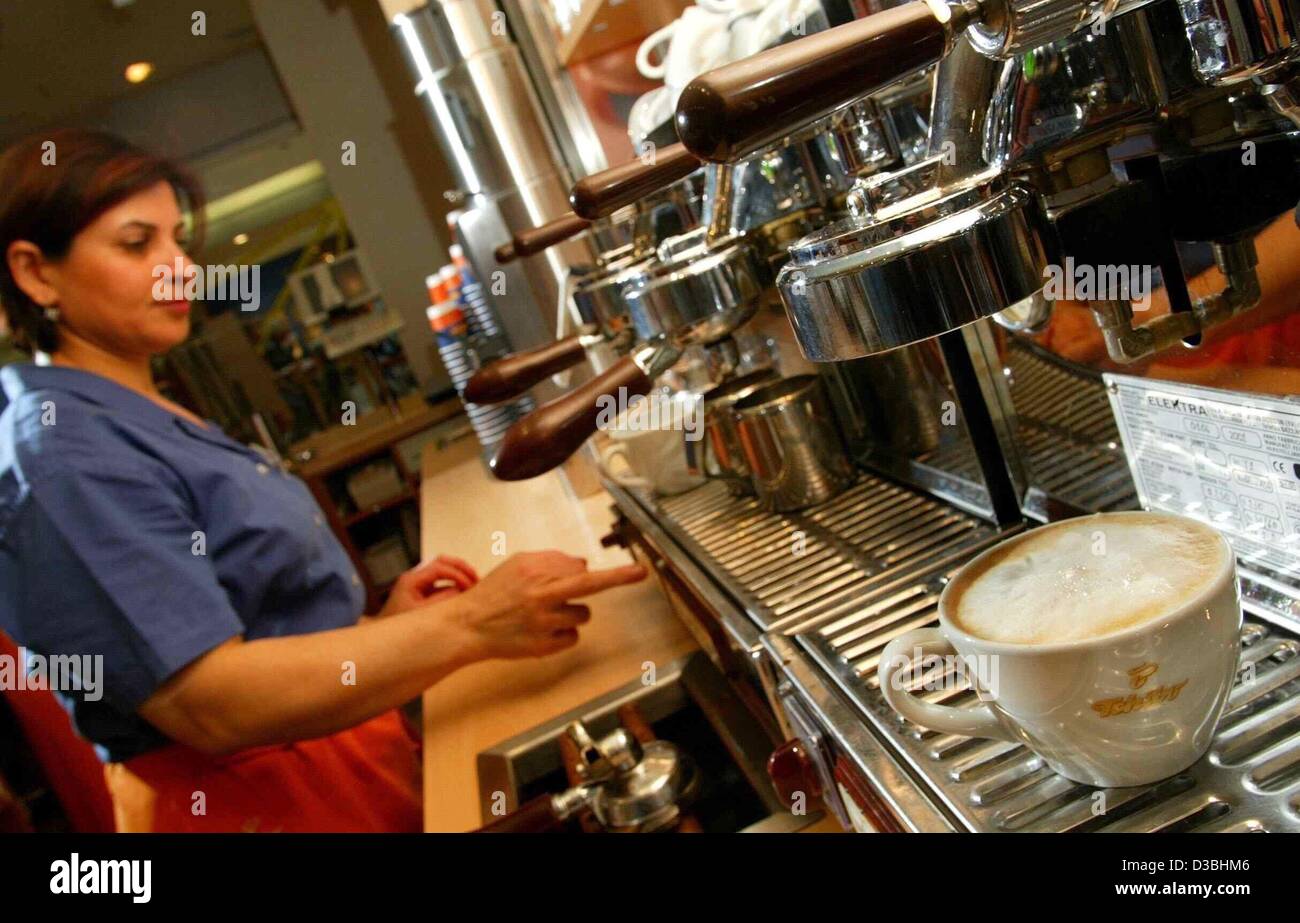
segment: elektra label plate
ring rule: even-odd
[[[1275,589],[1295,597],[1300,586],[1300,402],[1273,397],[1116,374],[1103,375],[1142,508],[1181,513],[1213,524],[1228,536],[1242,564]]]

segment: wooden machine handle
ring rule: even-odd
[[[499,263],[508,263],[518,258],[532,256],[573,237],[590,227],[591,222],[570,212],[543,225],[514,234],[511,241],[500,246],[494,251],[494,255]]]
[[[682,144],[677,143],[655,150],[652,163],[645,163],[639,158],[591,175],[577,182],[572,188],[570,202],[575,213],[585,219],[593,220],[610,215],[615,211],[688,176],[701,166],[699,159],[685,149]]]
[[[690,153],[709,162],[733,163],[765,149],[795,131],[909,73],[937,61],[944,54],[953,22],[943,23],[923,0],[914,1],[781,45],[702,74],[686,85],[676,106],[676,134]]]
[[[534,385],[554,374],[576,365],[586,356],[581,333],[554,342],[502,357],[480,368],[467,382],[462,395],[465,401],[475,404],[496,404],[519,397]]]
[[[498,264],[505,265],[511,263],[518,257],[513,240],[498,246],[493,252],[494,257]]]
[[[560,465],[597,430],[602,409],[600,399],[604,395],[617,393],[624,387],[628,396],[648,394],[653,381],[629,355],[622,358],[599,375],[570,392],[543,405],[515,423],[507,430],[491,462],[492,471],[498,479],[509,481],[522,480],[538,476]]]
[[[558,832],[564,830],[567,822],[558,818],[552,806],[552,795],[544,794],[532,799],[512,812],[479,828],[475,833],[539,833]]]

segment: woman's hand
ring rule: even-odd
[[[578,639],[577,627],[590,619],[588,606],[569,602],[616,586],[638,582],[646,576],[645,568],[635,564],[601,571],[588,571],[585,560],[556,551],[519,553],[509,558],[474,586],[462,593],[456,603],[456,618],[476,659],[536,657],[546,655],[574,645]]]
[[[456,557],[441,555],[431,561],[420,564],[398,577],[383,607],[376,616],[381,618],[454,596],[476,585],[479,580],[478,574],[468,563]]]

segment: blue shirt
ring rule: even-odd
[[[363,609],[365,590],[306,485],[252,449],[172,413],[146,397],[98,375],[73,368],[24,364],[0,368],[0,383],[9,402],[0,415],[0,627],[20,646],[45,657],[103,655],[99,698],[65,690],[59,695],[80,734],[95,744],[102,760],[121,761],[167,744],[170,740],[136,714],[138,706],[178,670],[231,637],[258,638],[301,634],[355,624]]]

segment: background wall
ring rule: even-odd
[[[249,0],[254,19],[315,159],[323,166],[329,185],[347,216],[350,228],[381,286],[386,301],[406,322],[401,338],[415,375],[426,390],[448,387],[448,380],[438,360],[424,312],[428,304],[423,277],[447,262],[445,214],[448,206],[440,193],[453,186],[414,94],[414,89],[379,6],[371,0]],[[356,165],[343,164],[342,144],[356,142]]]

